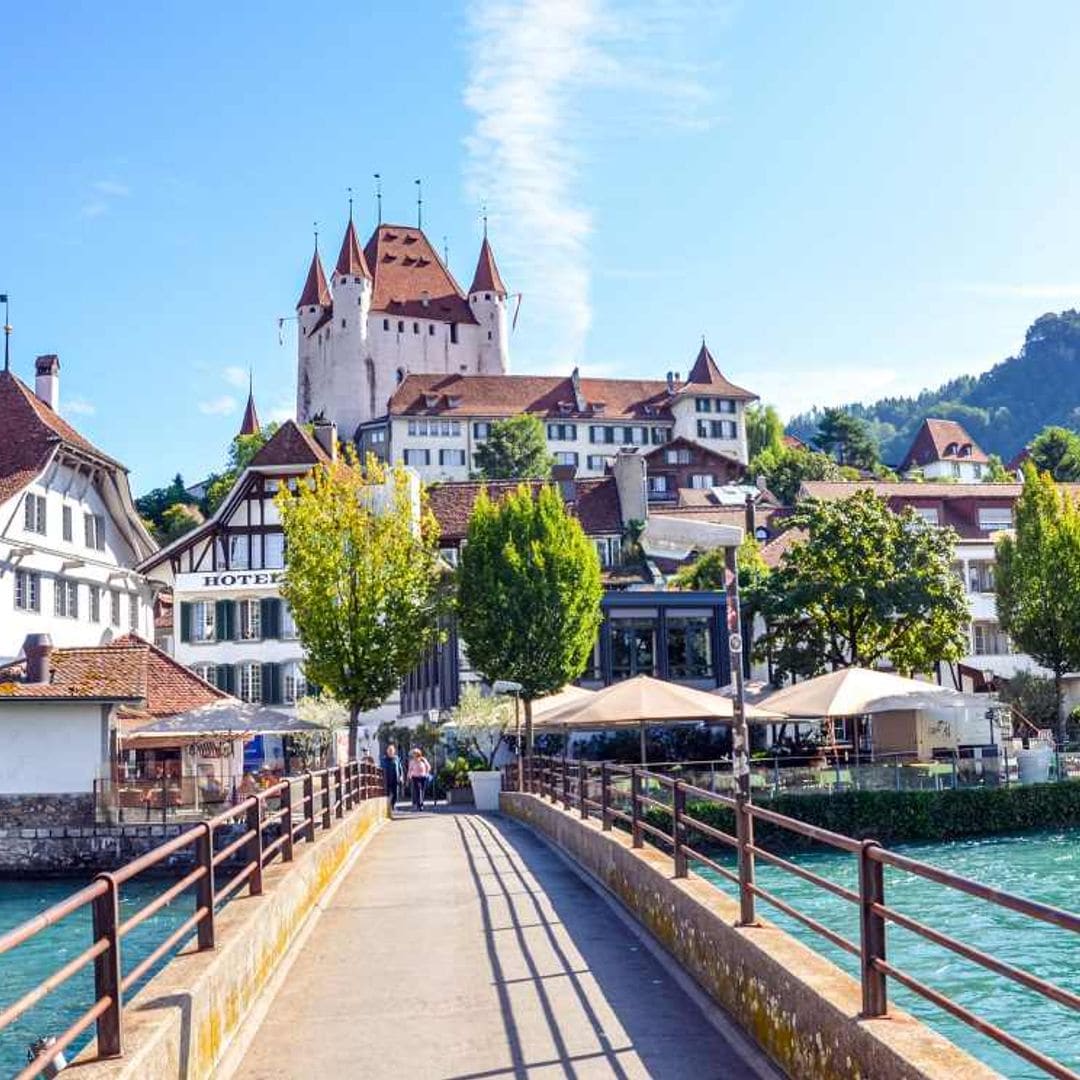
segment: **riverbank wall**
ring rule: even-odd
[[[195,823],[171,824],[128,824],[115,826],[47,823],[36,827],[30,825],[0,827],[0,878],[84,875],[118,868],[192,827]]]
[[[603,832],[596,819],[584,820],[533,795],[503,791],[501,812],[525,823],[549,839],[620,901],[716,1003],[723,1007],[787,1075],[802,1080],[854,1080],[867,1077],[894,1080],[989,1080],[999,1075],[901,1009],[890,1006],[888,1017],[862,1018],[861,984],[823,957],[764,919],[752,926],[739,926],[739,903],[696,875],[673,879],[671,857],[649,846],[634,850],[629,837],[617,830]]]

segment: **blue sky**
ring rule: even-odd
[[[372,173],[383,174],[387,220],[415,220],[414,177],[424,178],[424,225],[466,283],[474,267],[484,200],[503,277],[525,296],[511,350],[514,370],[652,376],[687,368],[704,333],[726,374],[790,412],[818,404],[917,391],[958,373],[981,371],[1018,348],[1033,317],[1080,303],[1079,145],[1080,51],[1073,6],[1066,3],[805,3],[609,2],[601,0],[300,6],[264,3],[6,5],[0,49],[3,166],[0,170],[0,290],[12,294],[14,368],[29,382],[36,353],[61,355],[63,408],[81,430],[130,466],[138,492],[181,472],[192,481],[219,464],[239,420],[251,364],[262,416],[285,415],[292,404],[296,343],[288,325],[279,346],[277,317],[291,314],[309,261],[315,219],[332,259],[346,219],[346,187],[353,186],[362,232],[373,224]]]

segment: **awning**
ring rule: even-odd
[[[178,741],[187,741],[211,738],[250,737],[266,734],[280,735],[323,732],[324,728],[277,710],[232,700],[221,700],[172,716],[157,718],[123,734],[124,743],[143,745],[144,740],[166,736]]]
[[[918,706],[902,704],[904,700],[925,700],[926,696],[951,693],[945,687],[871,669],[851,667],[806,680],[772,694],[762,702],[763,707],[776,710],[790,717],[819,718],[858,716],[877,711],[879,702],[886,699],[893,703],[889,707],[893,709]]]

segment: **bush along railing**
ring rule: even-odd
[[[858,960],[862,991],[862,1014],[867,1017],[887,1016],[890,978],[1059,1080],[1080,1080],[1080,1075],[902,970],[887,958],[886,929],[889,922],[1068,1009],[1080,1011],[1080,995],[988,954],[888,905],[884,869],[888,866],[1041,922],[1080,934],[1080,915],[987,886],[887,849],[872,838],[857,839],[789,816],[742,798],[716,793],[646,768],[536,756],[506,778],[506,787],[546,798],[585,819],[597,818],[605,831],[617,826],[629,832],[633,847],[640,848],[647,842],[671,855],[676,879],[688,876],[691,861],[708,868],[738,888],[741,926],[756,926],[756,901],[761,899]],[[755,863],[758,858],[856,906],[860,919],[860,939],[855,943],[756,883]],[[758,822],[774,835],[787,834],[852,855],[858,866],[858,890],[846,888],[759,845],[754,830]],[[735,851],[735,871],[714,859],[715,845]]]
[[[362,802],[385,795],[381,770],[367,761],[352,763],[284,779],[111,872],[99,874],[91,884],[0,937],[0,957],[77,912],[91,908],[93,941],[86,950],[66,963],[0,1013],[0,1034],[48,995],[92,963],[94,972],[94,999],[85,1012],[31,1059],[15,1080],[30,1080],[51,1067],[91,1025],[96,1025],[97,1053],[103,1059],[123,1054],[123,1011],[127,993],[159,962],[194,932],[199,951],[215,948],[215,912],[246,885],[249,895],[261,895],[263,870],[275,859],[291,863],[296,842],[314,842],[317,830],[324,830]],[[128,971],[124,972],[121,961],[123,937],[189,890],[194,890],[195,911]],[[147,871],[166,868],[181,852],[189,857],[194,867],[122,922],[120,915],[120,887]],[[233,869],[229,882],[217,888],[216,878]],[[219,846],[214,843],[219,836],[227,842]]]

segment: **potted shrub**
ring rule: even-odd
[[[451,805],[471,804],[474,800],[469,776],[470,770],[470,764],[464,756],[459,756],[448,761],[440,770],[438,776],[439,783],[446,796],[447,802]]]
[[[513,708],[506,698],[493,695],[485,695],[477,685],[470,685],[463,691],[460,703],[454,711],[452,729],[459,748],[478,758],[481,767],[470,769],[468,775],[476,808],[482,811],[497,811],[502,774],[494,768],[498,752],[505,742],[513,720]]]

